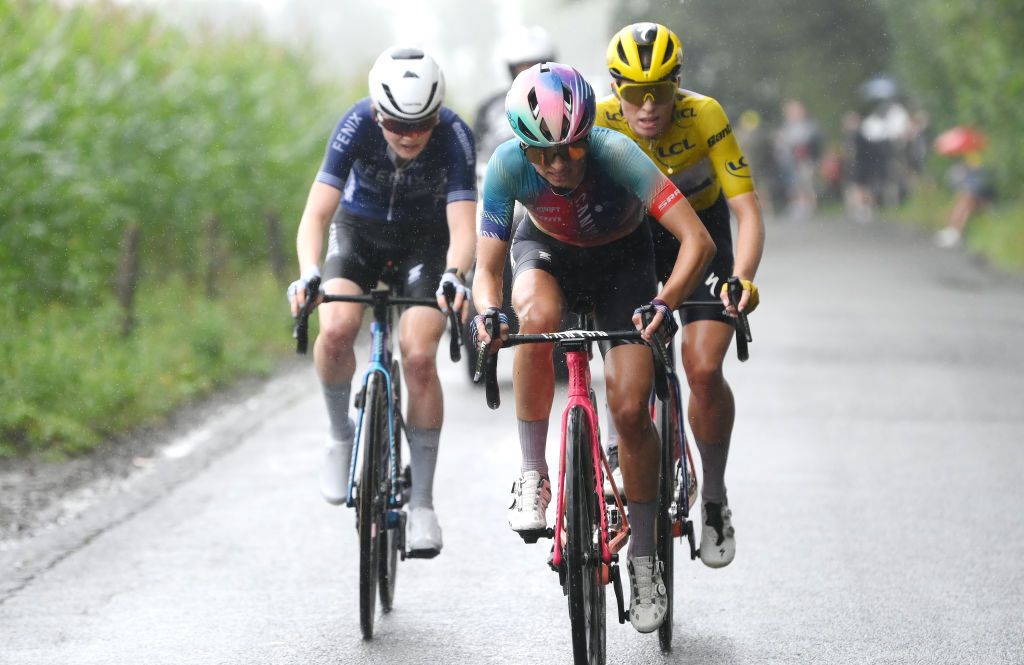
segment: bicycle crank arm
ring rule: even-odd
[[[616,600],[619,624],[625,624],[628,620],[628,613],[625,608],[624,597],[618,565],[612,564],[610,567],[609,575],[613,588]]]

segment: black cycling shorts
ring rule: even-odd
[[[721,290],[734,269],[734,259],[730,221],[730,212],[724,196],[720,195],[713,205],[697,213],[715,244],[716,253],[702,280],[688,299],[702,301],[719,300]],[[648,218],[654,244],[657,278],[663,283],[667,280],[675,264],[680,246],[679,241],[657,221]],[[733,325],[733,319],[723,313],[724,307],[720,305],[681,308],[679,312],[682,325],[701,320],[714,320]]]
[[[593,303],[596,329],[606,331],[633,330],[632,316],[636,308],[649,303],[656,294],[653,253],[649,227],[643,223],[631,234],[617,241],[594,247],[580,247],[564,243],[542,232],[531,221],[524,221],[517,229],[510,248],[513,271],[513,282],[523,273],[531,269],[541,269],[552,275],[562,289],[565,309],[572,308],[582,297]],[[612,342],[613,346],[628,342]]]
[[[356,216],[339,208],[331,223],[327,255],[323,270],[323,280],[342,278],[354,281],[365,293],[377,286],[379,281],[386,281],[402,296],[423,298],[434,297],[445,267],[449,235],[446,220],[439,220],[435,223],[415,226],[390,224]]]

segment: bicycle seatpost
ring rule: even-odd
[[[296,322],[293,331],[293,338],[296,339],[296,350],[298,354],[305,355],[308,347],[308,320],[320,291],[321,278],[317,276],[311,279],[307,284],[306,293],[306,300],[296,316]]]

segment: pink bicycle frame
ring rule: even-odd
[[[591,375],[587,350],[566,350],[566,355],[569,377],[568,402],[562,416],[558,496],[554,541],[557,545],[554,549],[553,564],[558,567],[563,561],[565,485],[566,459],[566,437],[569,415],[573,408],[578,406],[582,408],[588,419],[591,436],[590,448],[595,472],[595,487],[599,500],[601,553],[603,564],[611,564],[611,555],[622,547],[628,539],[629,525],[616,487],[615,494],[622,519],[622,530],[609,542],[606,505],[603,488],[603,473],[610,473],[599,442],[597,417],[590,399]]]

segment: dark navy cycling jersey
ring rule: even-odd
[[[446,203],[476,200],[475,171],[475,155],[472,135],[468,127],[455,112],[445,106],[440,109],[439,122],[422,152],[415,158],[397,169],[393,161],[393,155],[373,117],[370,100],[366,98],[358,102],[342,117],[327,144],[325,157],[315,180],[342,190],[341,206],[345,211],[360,217],[398,224],[418,224],[437,219],[444,220]]]

